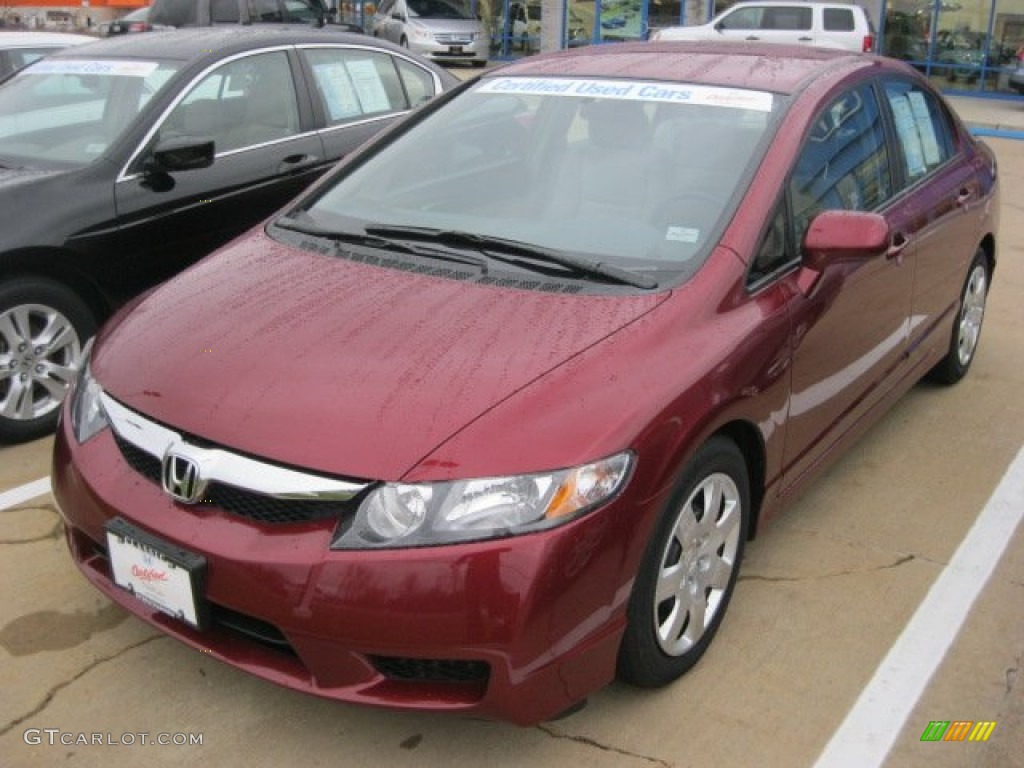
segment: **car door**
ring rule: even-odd
[[[793,6],[767,6],[761,19],[761,28],[755,37],[749,38],[772,43],[810,46],[815,44],[814,27],[814,14],[818,9],[812,6],[791,5]]]
[[[716,26],[722,38],[733,40],[756,41],[786,44],[796,44],[813,45],[812,27],[813,19],[813,8],[808,6],[785,6],[765,5],[763,6],[745,6],[725,15]]]
[[[431,71],[409,58],[380,51],[350,46],[317,46],[300,49],[308,80],[313,84],[314,110],[319,123],[325,126],[322,136],[327,159],[335,161],[346,155],[399,116],[436,95],[440,88],[440,83]]]
[[[832,263],[819,274],[797,271],[788,277],[793,295],[791,314],[794,331],[789,414],[785,445],[785,486],[795,484],[893,386],[904,370],[914,279],[914,213],[904,198],[896,197],[891,165],[892,154],[877,93],[870,84],[861,84],[832,99],[818,114],[791,173],[788,190],[796,242],[801,241],[814,215],[826,209],[876,211],[885,217],[891,230],[891,245],[873,256]]]
[[[738,41],[759,39],[762,27],[762,21],[765,11],[765,6],[744,6],[724,13],[714,25],[717,35],[714,39],[720,39]]]
[[[196,80],[155,128],[145,146],[116,183],[115,194],[119,227],[119,253],[145,255],[147,267],[166,277],[263,219],[296,195],[326,168],[323,144],[314,129],[308,100],[301,100],[294,83],[292,61],[287,50],[280,49],[237,56],[218,65]],[[183,137],[213,139],[217,156],[210,167],[170,174],[142,172],[147,155],[160,141]]]
[[[395,43],[399,43],[402,33],[403,26],[400,20],[393,18],[394,14],[404,13],[404,5],[398,0],[384,0],[379,7],[375,17],[374,36],[389,40]]]
[[[980,183],[970,159],[956,144],[954,123],[936,96],[922,85],[907,79],[894,78],[884,81],[884,100],[891,114],[897,145],[896,161],[902,200],[913,217],[916,256],[910,344],[914,363],[930,345],[944,348],[948,342],[944,331],[936,338],[943,316],[954,309],[967,270],[981,237],[978,217],[966,213],[972,206],[984,204]]]

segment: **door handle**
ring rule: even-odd
[[[969,202],[973,196],[973,191],[968,188],[961,188],[957,194],[956,203],[957,207],[965,207]]]
[[[892,236],[886,252],[886,260],[893,261],[898,265],[903,264],[904,252],[910,241],[902,232],[895,232]]]
[[[745,40],[750,41],[757,41],[761,39],[758,36],[752,35],[747,37],[746,36]]]
[[[813,38],[811,37],[806,36],[798,38],[798,42],[812,42]]]
[[[281,162],[278,169],[280,173],[288,173],[303,170],[318,163],[321,159],[315,155],[307,154],[296,154],[284,158]]]

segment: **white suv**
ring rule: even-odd
[[[738,2],[705,25],[668,27],[652,33],[651,39],[685,41],[717,40],[754,41],[814,46],[868,52],[874,50],[875,40],[874,27],[862,6],[847,3],[785,2],[770,0],[765,2]]]

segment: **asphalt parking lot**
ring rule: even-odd
[[[642,766],[965,766],[995,768],[1024,767],[1024,528],[1017,524],[1024,502],[1024,342],[1024,218],[1017,190],[1024,186],[1024,142],[994,138],[1003,184],[1001,248],[981,344],[970,377],[953,389],[920,384],[793,507],[749,546],[729,615],[710,651],[694,671],[666,690],[642,692],[617,683],[592,697],[584,709],[563,719],[529,728],[457,717],[375,710],[308,697],[247,676],[152,630],[93,591],[71,563],[46,481],[51,441],[0,448],[0,624],[0,766],[162,766],[202,760],[212,765],[477,766],[535,765]],[[921,741],[932,722],[993,723],[986,741]]]

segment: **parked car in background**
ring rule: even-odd
[[[383,0],[370,21],[370,32],[375,37],[389,40],[433,60],[446,63],[466,62],[478,67],[484,67],[488,61],[490,43],[488,35],[479,19],[471,15],[467,5],[463,5],[461,0]]]
[[[150,8],[147,6],[135,10],[118,19],[112,20],[106,27],[105,36],[144,32],[151,31],[155,28],[150,24],[149,19]]]
[[[1011,61],[1012,71],[1010,72],[1008,82],[1010,87],[1019,94],[1024,94],[1024,47],[1016,52]]]
[[[616,677],[641,686],[665,686],[697,662],[723,622],[747,540],[773,518],[922,376],[951,384],[966,375],[975,356],[997,254],[999,201],[995,155],[963,127],[938,92],[917,71],[891,58],[818,48],[704,43],[625,43],[526,57],[464,85],[359,152],[272,218],[144,297],[99,332],[55,440],[52,482],[72,557],[88,580],[120,606],[204,653],[289,688],[354,702],[506,718],[524,724],[556,717]]]
[[[932,74],[944,76],[951,81],[963,80],[969,83],[980,78],[982,67],[996,68],[1012,59],[1013,50],[1004,52],[1002,46],[985,34],[968,31],[945,32],[938,33],[935,47],[936,55],[936,62],[932,67]]]
[[[20,30],[18,31],[0,31],[0,80],[30,63],[47,55],[65,48],[95,41],[96,38],[86,35],[67,33],[43,32]]]
[[[659,29],[650,38],[661,41],[692,41],[707,40],[730,41],[755,41],[782,44],[813,46],[863,52],[873,51],[875,46],[875,29],[864,8],[849,3],[801,2],[769,1],[763,2],[737,2],[705,25],[670,27]]]
[[[254,27],[183,30],[104,38],[78,51],[63,51],[27,67],[0,86],[0,442],[28,439],[52,431],[61,399],[73,379],[82,347],[102,320],[119,304],[199,258],[278,208],[338,160],[393,121],[457,81],[443,69],[386,42],[322,30],[292,31]]]
[[[362,33],[363,29],[355,24],[338,23],[336,9],[327,6],[323,0],[152,0],[149,21],[156,25],[178,28],[227,24],[267,24],[301,26],[305,25],[320,26],[328,25],[332,28],[355,33]]]

